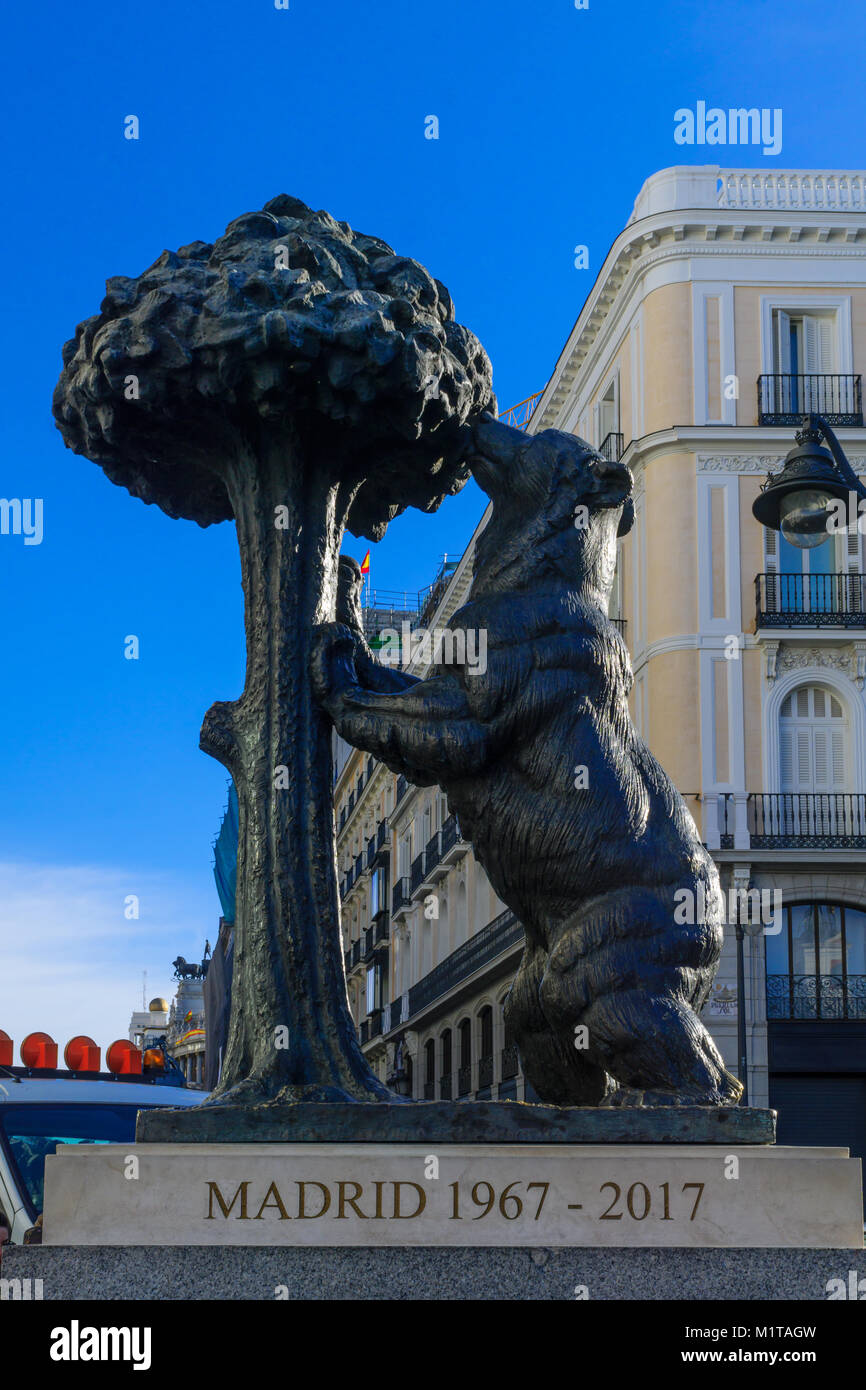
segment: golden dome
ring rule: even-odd
[[[152,1000],[149,1005],[149,1011],[152,1012],[168,1013],[170,1007],[164,998],[157,997]]]

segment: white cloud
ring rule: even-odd
[[[15,1042],[15,1063],[21,1039],[30,1031],[45,1030],[58,1042],[61,1060],[65,1042],[78,1032],[92,1036],[104,1050],[113,1039],[127,1035],[131,1013],[142,1006],[142,972],[147,970],[147,1000],[159,994],[170,1000],[176,987],[170,963],[179,953],[194,961],[200,959],[205,937],[214,942],[218,920],[218,901],[211,881],[205,875],[190,881],[179,876],[96,865],[72,866],[0,861],[0,1026]],[[124,915],[124,903],[131,893],[139,897],[139,919],[129,921]]]

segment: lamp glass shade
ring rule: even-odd
[[[807,488],[791,490],[779,500],[779,528],[783,536],[794,546],[801,549],[812,549],[826,542],[830,535],[831,507],[834,499],[831,493],[821,488]]]

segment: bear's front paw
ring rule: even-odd
[[[319,625],[314,628],[310,664],[311,680],[315,696],[321,705],[331,712],[340,705],[343,692],[349,687],[358,684],[355,666],[355,653],[359,638],[344,624],[333,622]]]

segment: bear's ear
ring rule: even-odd
[[[622,537],[628,534],[634,525],[635,515],[634,502],[630,496],[624,504],[622,514],[617,533],[618,537]]]

